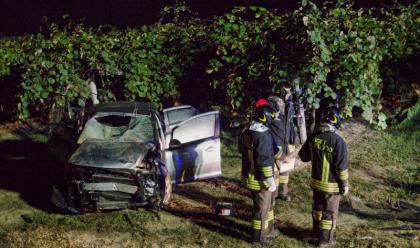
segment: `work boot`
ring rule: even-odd
[[[275,240],[276,239],[271,236],[276,234],[272,234],[274,231],[273,232],[268,235],[264,238],[259,238],[259,239],[254,236],[253,241],[252,239],[252,244],[259,244],[264,246],[268,245],[267,246],[274,244]]]
[[[313,223],[313,229],[312,233],[314,237],[320,237],[322,235],[321,232],[320,226],[320,222],[319,220],[315,220],[314,218]]]
[[[336,245],[336,241],[334,238],[334,230],[321,230],[320,234],[321,234],[318,245],[318,247],[331,247]]]
[[[288,202],[292,201],[291,200],[291,196],[287,193],[289,193],[288,186],[288,184],[286,183],[280,183],[278,187],[278,199]]]
[[[287,194],[285,195],[281,194],[278,196],[278,200],[279,199],[283,201],[290,202],[291,200],[291,196]]]
[[[334,240],[332,241],[323,241],[319,242],[318,246],[316,247],[323,248],[332,247],[336,245],[336,241]]]
[[[277,229],[273,229],[272,232],[270,232],[267,236],[268,239],[275,239],[280,235],[280,231]]]
[[[266,238],[268,239],[261,241],[253,241],[252,244],[258,244],[264,246],[270,246],[274,244],[275,244],[275,240],[273,239]]]
[[[259,244],[264,246],[266,245],[270,245],[274,244],[274,240],[273,238],[269,238],[269,234],[266,232],[269,230],[254,231],[252,241],[253,244]],[[274,230],[270,232],[270,234],[275,230],[273,229]]]

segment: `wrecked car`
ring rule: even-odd
[[[150,102],[115,102],[94,106],[89,112],[84,124],[77,135],[67,135],[62,130],[69,130],[60,125],[53,129],[49,144],[54,155],[59,159],[64,160],[63,175],[64,183],[53,187],[51,201],[58,207],[74,213],[87,210],[109,210],[140,207],[145,206],[159,207],[168,202],[171,195],[172,183],[181,183],[216,177],[221,175],[221,165],[219,127],[219,111],[201,113],[191,106],[182,106],[165,109],[162,113],[157,112]],[[64,140],[68,143],[63,146]]]

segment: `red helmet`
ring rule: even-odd
[[[269,105],[268,101],[266,99],[262,98],[261,98],[257,100],[256,99],[254,107],[255,109],[259,107],[260,106]]]

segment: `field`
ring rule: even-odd
[[[240,167],[240,156],[236,150],[235,138],[231,133],[223,132],[222,160],[223,176],[215,179],[175,186],[173,201],[160,213],[145,209],[95,213],[75,216],[63,215],[55,211],[48,202],[49,182],[52,176],[49,172],[49,159],[45,154],[45,136],[35,133],[29,133],[16,124],[0,126],[0,247],[62,247],[154,247],[174,248],[179,247],[260,247],[249,243],[250,229],[248,225],[252,206],[248,192],[239,185]],[[381,209],[388,207],[387,200],[401,200],[420,205],[420,159],[419,130],[400,130],[376,131],[359,121],[353,120],[347,122],[341,133],[349,144],[350,158],[351,195],[361,198],[368,207]],[[396,214],[394,219],[381,219],[362,216],[351,210],[348,199],[343,199],[338,224],[338,247],[420,247],[419,235],[419,224],[408,221]],[[278,201],[275,210],[276,226],[282,234],[273,247],[314,247],[314,238],[310,236],[311,220],[311,191],[308,185],[311,167],[307,164],[300,163],[299,168],[291,174],[292,203]],[[233,203],[233,215],[229,217],[222,217],[215,215],[215,205],[221,201]]]

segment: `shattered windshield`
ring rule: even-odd
[[[150,116],[144,115],[130,115],[118,113],[99,113],[90,119],[86,124],[77,142],[78,144],[82,144],[85,140],[92,139],[117,142],[133,142],[140,143],[153,142],[154,139],[152,121]]]

